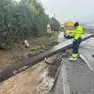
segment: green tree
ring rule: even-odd
[[[46,34],[47,33],[46,28],[47,28],[47,24],[48,24],[50,20],[51,24],[55,30],[58,30],[59,24],[59,23],[56,19],[52,18],[50,19],[48,15],[45,14],[45,10],[42,5],[41,3],[36,0],[22,0],[18,3],[12,0],[0,0],[0,46],[2,49],[2,44],[8,48],[10,47],[13,42],[20,42],[18,41],[23,40],[27,38],[27,37],[36,36],[42,36]]]
[[[58,31],[60,26],[60,22],[59,24],[58,20],[56,20],[56,19],[52,17],[51,19],[50,17],[50,24],[52,28],[56,31]]]

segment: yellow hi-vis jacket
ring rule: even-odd
[[[76,30],[72,33],[71,32],[70,36],[74,37],[75,41],[76,40],[82,37],[83,31],[83,30],[81,26],[77,26]]]

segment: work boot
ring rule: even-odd
[[[76,61],[78,59],[76,58],[70,57],[69,60],[72,61]]]

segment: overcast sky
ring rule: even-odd
[[[50,15],[51,16],[53,16],[55,12],[55,14],[57,19],[62,23],[68,21],[76,21],[85,22],[89,22],[93,20],[94,22],[93,17],[94,19],[94,0],[39,0],[41,1],[43,5],[46,10],[46,13]],[[15,0],[18,1],[20,0]]]

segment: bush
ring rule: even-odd
[[[49,19],[48,15],[45,14],[44,10],[45,10],[39,2],[35,0],[20,0],[22,1],[18,3],[13,1],[14,0],[0,0],[0,48],[1,46],[1,49],[3,44],[7,46],[6,48],[9,48],[13,42],[20,42],[18,41],[23,40],[27,38],[27,37],[34,36],[41,36],[46,35],[47,31],[46,30],[48,22],[49,24],[50,18]],[[56,19],[53,19],[52,21],[52,25],[55,29],[56,30],[57,30],[59,25]]]

